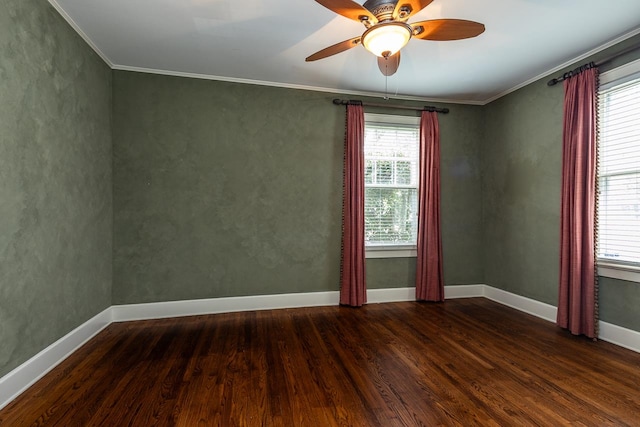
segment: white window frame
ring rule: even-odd
[[[600,276],[613,278],[628,281],[640,283],[640,267],[638,267],[597,258],[597,274]],[[636,60],[606,72],[600,73],[600,86],[607,85],[612,83],[619,84],[623,83],[635,74],[640,73],[640,60]]]
[[[365,247],[365,258],[405,258],[417,256],[417,245],[370,245]],[[407,125],[416,126],[419,130],[420,122],[420,117],[410,116],[403,116],[387,114],[365,113],[365,127],[367,122],[383,123]],[[418,156],[419,158],[419,149]]]

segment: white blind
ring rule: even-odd
[[[365,125],[365,240],[367,246],[415,245],[417,236],[417,208],[419,130],[417,124],[387,123],[366,120]]]
[[[599,234],[598,259],[605,261],[640,266],[640,76],[636,76],[632,79],[620,84],[604,86],[600,91],[599,114],[600,132],[599,141]]]

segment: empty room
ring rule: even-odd
[[[477,426],[640,425],[640,1],[542,0],[296,0],[144,0],[1,0],[0,5],[0,426]]]

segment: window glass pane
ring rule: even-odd
[[[411,162],[407,161],[397,161],[396,164],[396,183],[400,185],[410,185],[412,181],[412,177]]]
[[[601,231],[599,241],[599,256],[610,260],[631,263],[640,261],[638,257],[640,253],[640,172],[606,177],[600,179],[599,224]]]
[[[367,244],[415,244],[417,228],[417,189],[379,188],[365,188],[365,240]]]
[[[387,160],[377,160],[376,179],[376,184],[393,184],[392,166],[392,162]]]
[[[373,183],[373,179],[374,163],[372,160],[367,159],[366,161],[365,159],[365,184],[371,184]]]

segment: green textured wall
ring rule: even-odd
[[[111,96],[111,71],[47,2],[38,0],[3,0],[0,4],[0,377],[111,304],[111,252],[112,230],[110,110]]]
[[[489,285],[551,304],[557,304],[558,244],[560,197],[561,149],[562,88],[548,88],[545,82],[541,81],[525,87],[492,103],[485,107],[486,132],[482,150],[483,214],[485,282]]]
[[[235,296],[338,290],[339,276],[344,108],[332,105],[333,94],[116,71],[114,79],[114,304]],[[443,161],[448,165],[443,175],[444,244],[446,276],[450,283],[476,283],[482,279],[479,251],[481,229],[478,148],[478,131],[481,127],[479,107],[452,107],[452,114],[442,117]],[[368,274],[369,288],[412,286],[408,280],[415,268],[413,260],[368,260],[369,271],[386,271],[384,275]]]
[[[341,197],[341,167],[344,112],[337,108],[325,108],[331,98],[327,94],[221,82],[116,71],[114,78],[114,304],[203,298],[333,290],[339,271]]]
[[[559,259],[560,199],[562,148],[562,118],[563,90],[561,85],[547,87],[547,80],[562,73],[555,73],[485,106],[485,135],[481,155],[483,187],[483,235],[485,278],[486,284],[557,306]],[[602,320],[640,331],[640,284],[601,277],[601,292],[600,307]],[[636,36],[566,69],[570,70],[591,60],[597,61],[640,41],[640,36]],[[602,67],[604,71],[638,58],[637,51]]]
[[[445,285],[472,284],[484,283],[484,268],[482,264],[482,197],[480,153],[483,135],[482,107],[474,106],[450,105],[451,114],[439,116],[441,142],[441,221]]]

